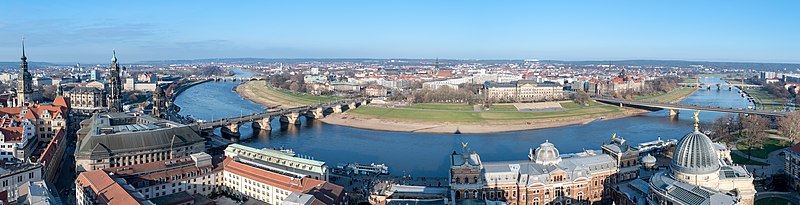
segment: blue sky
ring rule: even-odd
[[[800,3],[795,1],[489,1],[175,1],[79,1],[67,3],[60,1],[0,1],[0,61],[18,61],[20,38],[25,35],[29,59],[33,61],[64,62],[106,62],[115,47],[121,62],[133,62],[143,60],[190,59],[225,57],[300,58],[414,58],[501,59],[610,60],[633,59],[659,59],[768,62],[800,62]]]

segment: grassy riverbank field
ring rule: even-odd
[[[276,106],[287,108],[297,107],[334,101],[342,99],[338,97],[320,96],[302,93],[297,93],[272,87],[266,85],[264,81],[250,81],[240,85],[235,88],[238,93],[244,97],[249,99],[255,102],[269,107]]]
[[[374,118],[407,121],[450,122],[485,123],[554,118],[575,117],[579,116],[587,118],[596,118],[603,117],[610,114],[621,114],[623,110],[619,107],[592,103],[588,106],[581,106],[571,102],[560,102],[561,110],[524,112],[517,111],[512,105],[500,105],[494,106],[488,110],[474,111],[473,106],[465,104],[417,104],[409,106],[399,107],[388,107],[368,106],[348,111],[351,115]]]
[[[369,129],[392,131],[415,132],[446,133],[460,132],[465,133],[485,133],[557,127],[587,123],[600,119],[610,119],[640,114],[647,111],[621,108],[617,106],[592,102],[585,106],[577,104],[571,101],[559,102],[521,103],[499,103],[489,106],[452,103],[420,103],[407,105],[385,104],[374,104],[353,109],[341,114],[327,117],[321,120],[327,123]],[[338,100],[338,97],[317,96],[309,94],[296,93],[267,86],[263,81],[251,81],[236,87],[236,92],[245,97],[257,103],[271,107],[278,106],[284,108],[303,106]],[[661,93],[644,97],[640,99],[664,102],[678,101],[692,94],[697,89],[691,88],[680,88],[667,93]]]
[[[764,88],[759,88],[755,89],[749,89],[745,91],[752,97],[759,99],[761,102],[766,103],[778,103],[782,104],[787,102],[787,100],[774,95],[770,93]]]

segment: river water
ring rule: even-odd
[[[428,134],[374,131],[326,124],[319,121],[302,119],[302,125],[271,130],[271,132],[255,131],[247,123],[240,128],[241,137],[233,140],[246,145],[258,148],[272,147],[282,147],[292,149],[297,153],[325,161],[331,166],[341,163],[384,163],[390,167],[390,172],[395,175],[404,175],[442,177],[447,176],[449,167],[449,154],[460,148],[462,142],[466,142],[471,149],[479,153],[483,161],[516,160],[527,159],[529,148],[536,147],[548,139],[562,154],[591,150],[599,150],[603,142],[609,142],[613,132],[623,137],[632,145],[657,139],[678,139],[692,130],[693,119],[691,113],[685,112],[676,119],[668,118],[668,111],[663,110],[638,116],[593,122],[588,124],[546,129],[486,134]],[[243,98],[232,90],[239,82],[208,82],[190,88],[177,97],[175,103],[181,107],[180,114],[193,116],[198,119],[209,120],[250,114],[263,111],[264,107]],[[722,91],[702,89],[680,103],[724,107],[747,108],[750,104],[747,100],[741,97],[736,88],[729,92],[724,85]],[[708,122],[724,115],[724,113],[702,112],[700,116],[701,121]],[[701,78],[703,83],[724,83],[718,78]],[[276,120],[272,122],[273,128],[278,128],[280,123]],[[237,71],[239,75],[251,75],[244,71]]]

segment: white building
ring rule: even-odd
[[[231,158],[250,164],[256,165],[272,171],[279,172],[301,176],[306,176],[320,180],[327,181],[329,172],[327,165],[322,161],[299,157],[289,150],[258,149],[238,144],[230,144],[225,150],[225,156]]]
[[[36,148],[38,143],[35,133],[34,125],[26,119],[20,120],[4,117],[0,119],[0,143],[0,159],[6,162],[11,163],[25,162],[31,155]]]

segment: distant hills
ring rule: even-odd
[[[130,64],[151,64],[156,65],[189,64],[224,63],[239,64],[263,64],[284,63],[288,64],[301,63],[309,63],[313,62],[324,63],[352,62],[369,63],[377,63],[391,65],[421,65],[419,64],[431,65],[437,59],[381,59],[359,58],[210,58],[208,59],[180,60],[168,60],[142,61]],[[745,69],[770,70],[784,72],[792,71],[797,72],[800,68],[800,64],[784,63],[763,63],[741,62],[721,62],[699,61],[665,60],[626,60],[604,61],[572,61],[550,60],[541,60],[540,63],[584,65],[610,64],[628,66],[649,66],[680,67],[701,66],[709,68],[728,68]],[[451,59],[438,59],[439,63],[443,65],[449,65],[463,63],[480,63],[487,64],[510,63],[523,63],[525,60],[473,60]],[[49,66],[66,65],[73,65],[71,64],[62,64],[43,62],[30,62],[31,68],[40,68]],[[14,69],[19,67],[19,62],[0,62],[0,69],[4,70],[9,69]]]
[[[722,62],[700,61],[664,60],[626,60],[604,61],[572,61],[550,60],[541,60],[540,63],[566,64],[577,65],[586,65],[609,64],[629,66],[649,66],[680,67],[701,66],[711,68],[726,68],[749,69],[767,70],[784,71],[800,69],[800,64],[782,63],[763,63],[741,62]],[[174,64],[225,63],[255,64],[288,63],[327,62],[331,63],[340,62],[370,62],[396,65],[411,64],[432,64],[437,59],[379,59],[357,58],[336,58],[332,59],[318,58],[215,58],[213,59],[177,60],[147,61],[138,62],[144,64],[159,64],[163,65]],[[475,62],[487,64],[506,63],[523,63],[525,60],[471,60],[449,59],[438,59],[440,64],[476,63]]]

